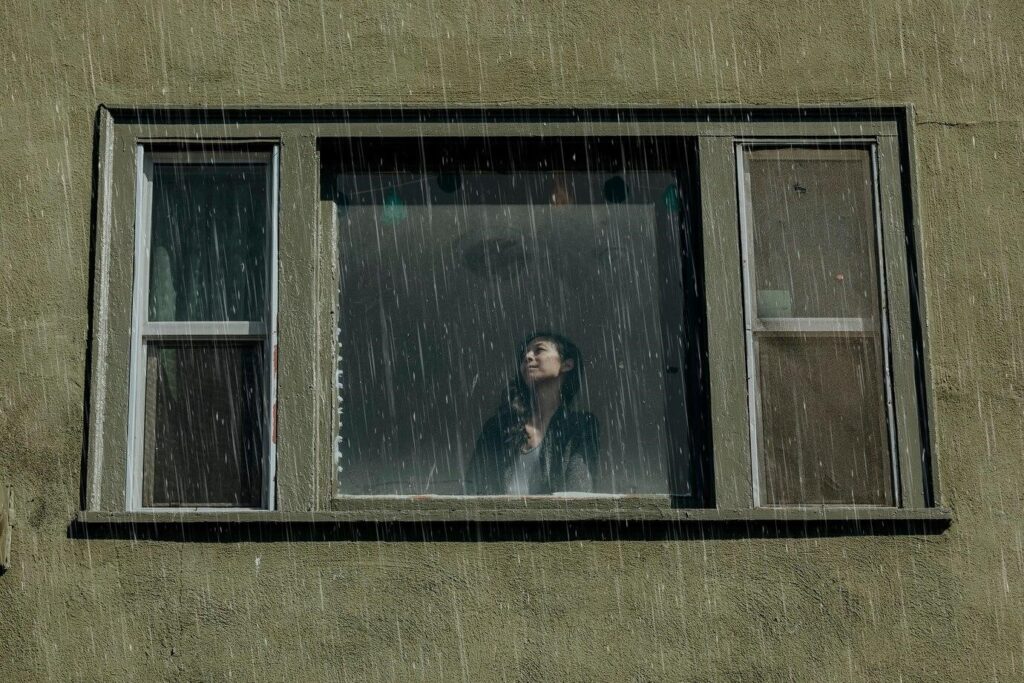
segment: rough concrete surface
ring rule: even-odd
[[[18,509],[10,569],[0,577],[0,680],[321,680],[1024,681],[1024,403],[1022,181],[1024,7],[1015,0],[632,2],[307,2],[6,0],[0,10],[0,483],[12,484]],[[195,543],[69,540],[66,529],[79,504],[86,343],[94,115],[100,103],[237,104],[704,104],[911,103],[915,106],[918,186],[938,474],[944,503],[956,518],[944,535],[557,543]]]

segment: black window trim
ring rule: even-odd
[[[87,393],[81,523],[160,519],[288,521],[297,514],[334,522],[406,520],[437,521],[638,519],[683,521],[748,520],[950,520],[951,512],[939,506],[931,434],[924,294],[917,261],[920,251],[913,169],[912,107],[904,105],[883,106],[739,107],[662,108],[638,106],[588,109],[538,108],[227,107],[101,106],[97,113],[95,201]],[[738,241],[735,150],[736,140],[776,138],[874,139],[885,149],[880,166],[897,232],[902,231],[905,273],[887,284],[908,301],[894,336],[904,336],[902,393],[915,396],[906,426],[917,435],[916,446],[903,449],[901,464],[914,474],[900,507],[796,506],[784,509],[754,508],[751,494],[749,441],[744,448],[746,397],[723,385],[723,368],[746,365],[726,332],[742,323],[742,306],[715,306],[707,311],[711,430],[715,507],[682,509],[665,496],[623,496],[596,502],[581,499],[529,500],[529,507],[516,500],[334,497],[333,492],[333,412],[328,398],[333,393],[332,304],[334,289],[329,209],[319,196],[318,142],[326,138],[360,136],[501,135],[525,136],[592,135],[693,135],[698,141],[704,273],[731,272],[729,247]],[[124,401],[118,396],[127,371],[118,369],[128,345],[123,321],[125,298],[132,300],[131,283],[123,283],[123,241],[132,234],[134,207],[126,206],[126,197],[133,197],[136,145],[255,144],[280,146],[280,262],[312,274],[312,278],[284,278],[279,285],[280,345],[290,351],[274,358],[279,371],[277,505],[275,511],[192,511],[126,512],[125,501]],[[706,300],[739,302],[739,277],[728,279],[722,292],[703,291]],[[299,311],[289,300],[316,301],[316,306]]]

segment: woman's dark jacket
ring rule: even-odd
[[[565,491],[591,493],[596,472],[599,447],[599,426],[597,418],[592,413],[573,411],[560,407],[551,420],[541,446],[540,460],[545,473],[545,489],[530,494],[546,494]],[[519,455],[520,444],[507,440],[507,423],[512,418],[498,414],[489,419],[482,428],[465,479],[466,493],[472,495],[504,495],[507,473],[514,466]]]

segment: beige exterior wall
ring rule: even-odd
[[[694,681],[1019,680],[1024,678],[1024,356],[1022,343],[1024,160],[1024,9],[1016,2],[678,2],[463,3],[453,2],[49,2],[12,0],[0,10],[0,483],[14,485],[12,568],[0,577],[0,680],[393,680],[690,680]],[[66,529],[79,506],[90,269],[90,221],[95,115],[99,104],[288,105],[350,104],[681,105],[911,104],[915,107],[916,159],[938,475],[943,502],[956,516],[945,534],[602,542],[388,543],[362,542],[193,543],[71,540]]]

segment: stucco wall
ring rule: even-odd
[[[765,680],[1024,680],[1024,405],[1022,179],[1024,8],[1016,1],[775,2],[389,2],[53,2],[8,0],[0,12],[0,481],[14,484],[17,521],[11,569],[0,578],[0,680],[290,679]],[[956,520],[944,535],[637,542],[493,543],[192,543],[68,540],[66,526],[78,507],[85,367],[93,133],[95,109],[102,102],[159,104],[486,103],[589,105],[641,103],[682,104],[912,103],[916,106],[917,163],[939,480]]]

